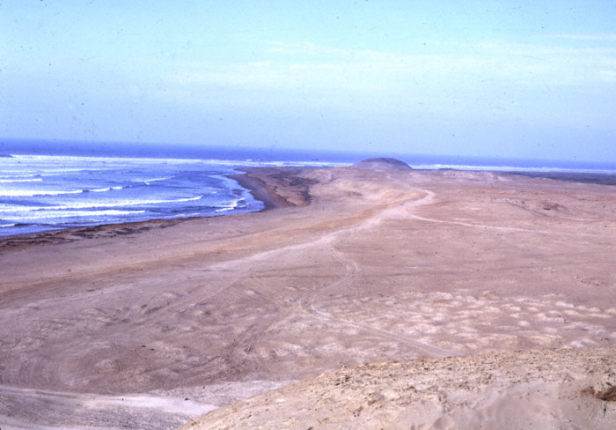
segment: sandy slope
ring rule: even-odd
[[[0,428],[173,428],[213,408],[276,387],[338,369],[364,363],[465,356],[481,353],[554,348],[613,347],[616,336],[616,281],[613,252],[616,247],[616,201],[612,187],[486,173],[344,170],[263,170],[259,179],[267,184],[286,208],[255,214],[76,231],[0,242]],[[550,378],[549,359],[545,358],[546,378]],[[310,197],[310,206],[296,206]]]
[[[610,389],[610,382],[616,379],[616,348],[548,350],[411,361],[399,363],[375,363],[338,371],[307,380],[224,407],[186,425],[180,430],[221,429],[428,429],[561,429],[613,429],[616,422],[616,402],[601,401],[596,395]]]

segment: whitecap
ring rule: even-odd
[[[69,194],[78,194],[83,192],[85,190],[22,190],[4,190],[0,192],[0,197],[25,197],[48,196],[53,196]]]
[[[26,221],[30,223],[36,222],[38,220],[65,218],[73,218],[86,217],[89,219],[94,219],[98,217],[121,216],[142,214],[146,212],[145,210],[133,210],[129,211],[125,210],[102,210],[98,211],[60,211],[48,212],[44,211],[29,213],[27,218],[6,216],[8,217],[3,217],[6,221],[21,222]]]
[[[140,181],[136,181],[138,182],[142,182],[146,184],[147,185],[149,185],[154,182],[159,182],[167,180],[172,179],[175,177],[173,176],[167,176],[169,177],[164,177],[147,179]]]
[[[125,188],[126,187],[120,186],[116,186],[114,187],[109,187],[105,188],[95,189],[84,190],[84,191],[89,192],[107,192],[113,190],[121,190]]]
[[[0,183],[21,183],[36,182],[40,182],[44,181],[40,178],[36,178],[32,179],[0,179]]]
[[[57,196],[64,195],[85,193],[92,192],[107,192],[113,190],[121,190],[125,188],[121,186],[113,186],[115,187],[110,187],[94,189],[68,190],[6,190],[0,191],[0,197],[26,197],[49,196]]]
[[[127,207],[144,206],[162,204],[180,203],[200,200],[206,196],[204,195],[194,197],[168,200],[118,200],[110,202],[100,201],[102,202],[76,202],[71,204],[67,204],[59,206],[24,206],[0,204],[0,213],[26,212],[47,211],[56,211],[80,209],[91,209],[108,208]]]

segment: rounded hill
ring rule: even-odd
[[[372,170],[412,170],[412,168],[406,163],[397,159],[384,157],[382,158],[373,158],[367,159],[357,163],[353,164],[352,167],[361,169]]]

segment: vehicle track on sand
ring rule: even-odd
[[[420,221],[441,224],[456,225],[466,227],[514,233],[523,233],[540,234],[560,236],[581,237],[614,237],[609,235],[601,234],[583,233],[561,232],[548,230],[528,229],[516,227],[496,226],[478,223],[470,223],[466,222],[445,220],[417,215],[413,211],[419,207],[433,203],[435,199],[435,193],[425,189],[413,188],[427,195],[421,200],[402,203],[399,207],[388,210],[392,214],[396,214],[399,216],[403,216]],[[405,216],[400,213],[402,210],[406,211]]]
[[[610,237],[615,237],[603,234],[581,233],[557,232],[556,231],[527,229],[514,227],[509,227],[495,226],[483,224],[471,223],[467,223],[459,221],[451,221],[425,217],[413,214],[409,214],[410,218],[422,221],[441,224],[457,225],[466,227],[505,232],[521,233],[540,234],[560,236],[581,237],[597,237],[601,238]]]
[[[268,288],[253,274],[249,274],[249,280],[254,284],[252,289],[275,306],[280,314],[275,322],[270,322],[257,331],[251,330],[252,335],[250,340],[245,339],[239,343],[249,342],[251,351],[259,337],[273,325],[278,325],[283,321],[294,316],[301,315],[308,317],[335,327],[347,327],[357,329],[385,339],[403,344],[415,351],[421,356],[430,357],[441,357],[457,355],[456,352],[430,345],[403,334],[391,332],[383,329],[337,317],[319,309],[315,298],[326,296],[328,291],[342,293],[351,296],[360,296],[361,292],[356,281],[361,275],[361,266],[354,260],[335,248],[335,244],[346,237],[355,235],[378,226],[383,220],[392,216],[397,217],[400,213],[400,207],[410,210],[433,202],[435,195],[432,191],[408,186],[408,191],[414,196],[409,199],[384,208],[368,217],[359,224],[334,231],[313,240],[276,249],[253,255],[246,259],[253,261],[258,260],[274,260],[289,253],[302,253],[306,254],[314,252],[329,254],[343,266],[345,270],[341,277],[316,290],[304,293],[297,297],[285,302],[266,292]],[[420,199],[416,198],[418,193],[424,194]]]
[[[361,271],[360,267],[357,262],[332,247],[331,250],[335,257],[346,267],[345,274],[338,280],[322,288],[308,300],[299,300],[299,308],[306,314],[320,321],[335,325],[358,329],[386,339],[391,340],[405,345],[418,352],[420,356],[435,358],[457,355],[457,353],[452,351],[443,349],[417,340],[409,336],[385,330],[365,324],[351,321],[333,315],[317,308],[315,301],[315,297],[321,297],[325,295],[327,290],[334,291],[346,290],[346,293],[350,296],[354,295],[354,291],[357,287],[354,281],[359,275]]]
[[[435,357],[441,357],[457,355],[455,352],[427,344],[405,335],[388,331],[365,324],[350,321],[332,315],[317,308],[315,297],[326,296],[328,291],[344,292],[350,296],[362,295],[355,281],[361,275],[361,268],[358,263],[335,248],[335,243],[348,235],[352,236],[361,232],[378,226],[383,220],[393,216],[397,217],[400,213],[399,208],[404,207],[407,211],[434,202],[435,194],[431,191],[414,187],[406,187],[415,196],[418,192],[425,195],[419,199],[413,198],[383,209],[365,220],[359,225],[350,227],[333,232],[315,241],[299,245],[293,245],[296,251],[301,249],[307,252],[311,247],[326,248],[331,255],[345,267],[345,272],[340,278],[308,294],[304,294],[295,301],[294,312],[299,313],[334,326],[355,328],[374,335],[403,344],[418,352],[420,356]],[[280,302],[275,301],[276,306],[281,306]]]
[[[136,275],[126,272],[109,279],[101,290],[80,291],[71,296],[71,313],[55,312],[56,306],[65,303],[66,297],[43,298],[35,304],[50,312],[53,318],[40,321],[33,331],[38,333],[75,331],[80,337],[71,343],[45,344],[48,355],[41,354],[35,342],[44,342],[43,338],[16,338],[11,346],[29,342],[16,375],[10,383],[50,388],[45,390],[0,385],[0,397],[6,398],[7,413],[0,408],[1,422],[8,413],[23,410],[22,415],[33,419],[19,421],[22,427],[37,429],[43,427],[37,413],[30,412],[44,409],[50,404],[57,405],[59,409],[46,413],[58,423],[57,428],[92,428],[91,423],[78,421],[89,414],[145,417],[146,422],[150,415],[174,417],[193,407],[196,412],[193,416],[206,412],[209,406],[152,392],[136,395],[109,396],[83,393],[71,394],[59,386],[73,376],[68,369],[74,364],[65,351],[78,351],[81,345],[93,342],[100,331],[112,340],[106,350],[118,349],[100,358],[87,356],[95,364],[114,365],[113,358],[127,350],[126,336],[137,336],[145,330],[165,334],[168,327],[182,326],[181,337],[193,333],[202,337],[210,332],[201,330],[194,317],[204,302],[225,306],[224,296],[246,299],[245,292],[271,304],[264,313],[268,319],[258,321],[246,319],[229,344],[212,354],[212,360],[202,365],[205,370],[218,365],[213,360],[224,356],[231,363],[242,365],[242,371],[266,370],[260,344],[273,325],[279,326],[295,316],[327,325],[334,334],[350,328],[400,346],[421,356],[438,357],[452,354],[448,351],[418,341],[408,336],[346,319],[319,308],[317,297],[329,290],[339,290],[354,297],[366,295],[357,279],[363,278],[361,264],[336,248],[347,239],[377,228],[383,220],[396,215],[400,207],[415,208],[432,202],[434,193],[406,186],[402,190],[382,199],[368,195],[376,204],[360,204],[357,210],[336,213],[326,218],[317,218],[318,224],[286,227],[267,233],[271,244],[279,245],[273,249],[256,248],[255,252],[224,261],[209,261],[201,254],[175,260],[170,258],[164,262],[178,270],[166,272],[157,268],[150,273],[142,267]],[[257,271],[271,272],[281,266],[279,260],[287,254],[294,254],[295,261],[301,262],[304,253],[321,256],[332,264],[322,283],[305,285],[310,291],[297,290],[282,296],[264,279],[259,279]],[[160,341],[161,345],[151,349],[156,365],[162,368],[170,363],[181,369],[182,360],[174,358],[183,344],[161,335],[161,340],[151,337],[148,342]],[[67,359],[53,368],[48,357]],[[107,428],[121,428],[121,424],[115,425],[110,417]],[[227,315],[243,317],[232,308]],[[147,292],[147,297],[137,296],[134,291]],[[116,297],[126,297],[125,301],[118,303]],[[83,321],[89,321],[89,328],[84,328]],[[48,428],[55,424],[45,421]]]

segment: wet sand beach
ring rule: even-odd
[[[616,188],[608,185],[485,172],[391,170],[384,164],[382,169],[337,168],[329,169],[287,168],[252,169],[239,181],[266,202],[267,211],[239,215],[75,229],[0,239],[0,425],[1,429],[102,428],[177,428],[207,412],[215,411],[187,425],[191,428],[413,428],[506,427],[507,419],[516,426],[611,428],[616,420],[614,401],[597,398],[616,382],[616,273],[613,268],[616,245]]]

